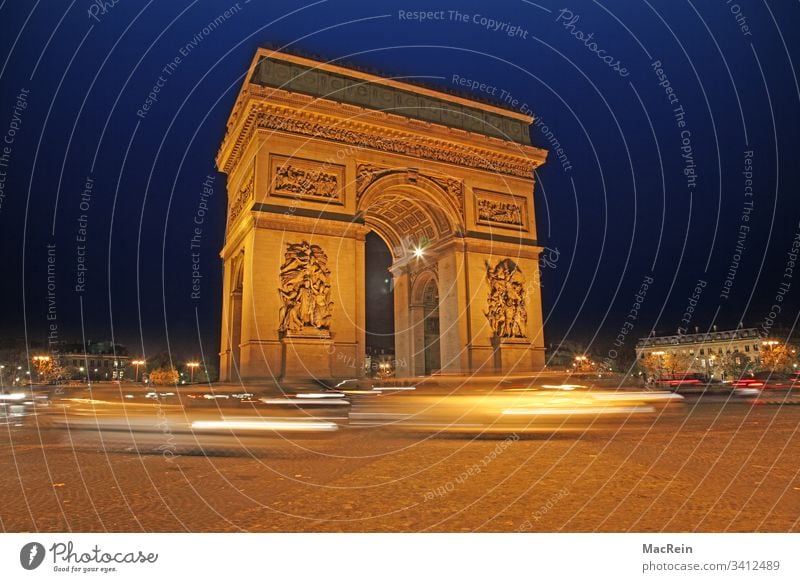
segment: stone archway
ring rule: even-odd
[[[433,270],[426,270],[417,276],[412,285],[410,311],[409,318],[412,328],[411,332],[414,339],[411,356],[412,362],[408,369],[415,375],[428,375],[441,371],[441,342],[439,312],[440,305],[437,279]]]
[[[545,161],[546,152],[531,146],[528,128],[533,119],[515,111],[293,55],[259,49],[228,121],[228,132],[216,160],[221,171],[228,173],[228,220],[225,246],[221,253],[225,268],[221,366],[221,378],[232,381],[237,366],[242,380],[361,377],[364,372],[365,337],[364,250],[366,233],[373,231],[384,239],[392,254],[397,375],[408,376],[435,372],[455,373],[533,371],[544,364],[537,244],[533,202],[533,169]]]
[[[422,375],[441,370],[443,361],[441,329],[457,334],[460,312],[456,293],[444,293],[446,308],[440,311],[439,283],[436,275],[440,260],[454,259],[452,242],[464,229],[458,206],[460,201],[439,184],[447,184],[447,178],[427,176],[412,168],[394,168],[371,165],[361,165],[357,177],[357,209],[366,226],[377,233],[388,246],[393,258],[394,295],[395,349],[396,372],[399,376]],[[463,347],[457,335],[447,345],[452,346],[444,361],[459,362],[458,352]],[[441,325],[440,312],[449,315]]]

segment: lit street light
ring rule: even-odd
[[[43,374],[45,370],[49,365],[51,361],[50,356],[44,355],[38,355],[32,357],[33,364],[36,370],[36,381],[41,382]],[[30,375],[29,370],[26,374]]]
[[[130,363],[135,366],[135,382],[138,383],[139,371],[139,367],[144,364],[147,363],[143,360],[134,360]]]
[[[585,371],[586,367],[591,365],[589,362],[589,358],[584,355],[579,356],[575,356],[574,361],[575,359],[575,365],[576,371],[580,372],[581,371]]]
[[[195,369],[199,367],[200,364],[197,362],[190,362],[185,365],[190,369],[190,383],[193,383],[193,377]]]

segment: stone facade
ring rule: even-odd
[[[541,247],[537,244],[533,202],[533,170],[545,160],[547,153],[528,144],[527,131],[531,118],[516,112],[322,62],[259,49],[232,112],[216,162],[228,176],[229,205],[226,241],[221,256],[224,263],[223,318],[220,379],[252,381],[318,377],[357,377],[363,375],[365,352],[365,235],[373,230],[385,241],[393,256],[396,375],[400,377],[429,373],[526,372],[542,368],[545,360],[538,272]]]
[[[745,328],[717,331],[715,327],[713,331],[650,337],[640,339],[636,345],[637,359],[642,360],[653,354],[668,354],[682,357],[686,365],[684,371],[688,373],[698,373],[719,379],[724,375],[727,360],[733,359],[736,364],[742,365],[759,362],[763,344],[766,339],[757,328]]]

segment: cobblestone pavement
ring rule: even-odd
[[[0,528],[5,531],[543,531],[800,531],[800,406],[690,403],[680,413],[640,426],[585,434],[513,439],[421,438],[380,429],[351,429],[319,438],[271,442],[258,456],[140,455],[82,440],[78,435],[39,429],[35,424],[19,427],[0,426]]]

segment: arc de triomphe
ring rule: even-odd
[[[298,56],[261,49],[256,54],[234,106],[217,159],[218,168],[228,176],[228,212],[225,244],[221,252],[224,265],[220,377],[222,381],[362,377],[365,352],[365,236],[372,230],[387,243],[393,258],[396,375],[415,376],[438,370],[447,373],[539,371],[544,363],[539,266],[533,199],[534,169],[544,162],[547,152],[529,144],[530,117],[521,113],[408,83]]]

